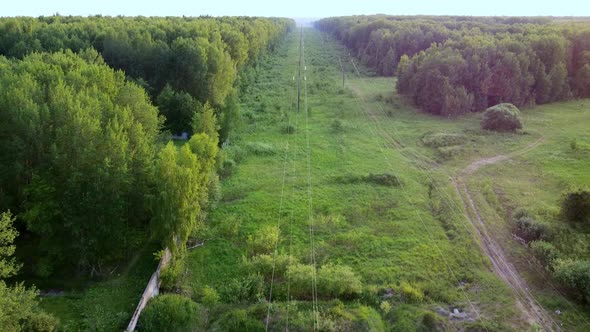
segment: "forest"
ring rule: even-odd
[[[156,241],[172,249],[175,256],[182,256],[188,238],[195,235],[210,206],[219,195],[219,146],[227,140],[238,116],[237,97],[252,78],[252,72],[262,58],[268,55],[294,26],[292,20],[269,18],[180,18],[72,17],[52,16],[35,18],[0,18],[0,199],[2,246],[1,279],[12,277],[21,265],[11,258],[15,250],[13,243],[27,243],[26,272],[42,278],[49,278],[53,275],[102,277],[127,260],[146,241]],[[13,311],[10,315],[0,314],[0,325],[11,330],[32,330],[27,311]],[[0,280],[2,299],[15,302],[1,303],[3,309],[19,303],[17,294],[35,294],[19,286],[11,290]],[[188,133],[190,140],[180,148],[170,141],[170,134]]]
[[[348,47],[352,55],[381,75],[397,77],[397,91],[405,96],[423,111],[447,117],[455,117],[468,112],[478,112],[502,102],[508,102],[520,107],[578,98],[590,97],[590,23],[583,19],[560,23],[548,18],[527,18],[509,17],[487,18],[447,17],[403,17],[376,15],[327,18],[315,23],[318,28],[329,33]]]

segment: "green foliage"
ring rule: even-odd
[[[283,126],[281,130],[283,134],[294,134],[296,130],[295,126],[291,124],[286,124],[288,125]]]
[[[386,76],[397,71],[397,91],[405,95],[424,111],[450,117],[473,111],[480,111],[500,102],[510,102],[520,107],[535,103],[539,104],[569,99],[573,96],[586,97],[590,95],[590,64],[588,34],[590,28],[587,22],[580,22],[574,26],[565,28],[560,22],[530,18],[498,18],[486,17],[470,18],[444,17],[409,17],[373,15],[327,18],[316,22],[316,27],[329,33],[344,44],[367,66]]]
[[[362,183],[362,182],[390,187],[400,187],[401,183],[398,177],[395,175],[388,173],[376,174],[370,173],[367,175],[360,175],[348,174],[336,176],[334,178],[335,181],[339,183],[348,184]]]
[[[275,226],[265,226],[257,230],[255,234],[248,235],[247,239],[248,253],[252,256],[259,254],[269,254],[273,252],[275,248],[275,244],[279,236],[279,229]]]
[[[11,331],[37,331],[42,332],[49,331],[53,331],[58,323],[57,319],[41,310],[37,301],[38,291],[34,288],[26,289],[23,283],[18,283],[12,287],[7,286],[5,279],[15,275],[20,268],[13,257],[15,250],[13,242],[18,233],[13,226],[15,219],[9,211],[1,214],[0,219],[0,325],[4,330]]]
[[[218,140],[217,123],[217,118],[212,107],[208,103],[204,105],[204,106],[200,112],[194,114],[192,122],[192,129],[193,133],[198,134],[205,134],[209,137]]]
[[[566,219],[573,222],[590,222],[590,190],[579,189],[577,190],[571,191],[564,194],[562,200],[562,212]]]
[[[183,296],[175,294],[164,294],[151,299],[140,317],[138,324],[138,330],[143,331],[188,331],[198,329],[202,322],[202,310],[198,304]]]
[[[219,295],[215,289],[209,286],[205,286],[202,291],[202,296],[201,300],[204,305],[209,308],[210,308],[214,306],[218,303],[220,299]]]
[[[531,249],[534,256],[540,261],[543,266],[547,267],[551,267],[558,256],[557,250],[551,243],[541,240],[536,240],[529,243]]]
[[[431,133],[433,134],[428,134],[423,137],[422,141],[426,146],[434,148],[446,147],[451,146],[464,144],[468,138],[466,136],[461,134],[447,133]]]
[[[484,112],[481,124],[482,129],[504,132],[511,132],[522,128],[522,124],[518,108],[511,104],[504,103],[489,108]]]
[[[445,331],[447,330],[446,325],[444,318],[432,312],[428,311],[423,314],[420,322],[418,326],[417,331],[422,332],[422,331],[426,332]]]
[[[577,292],[579,298],[588,303],[590,302],[590,261],[586,260],[557,260],[554,265],[554,273],[555,277],[569,287]]]
[[[22,283],[17,284],[13,287],[8,287],[3,280],[0,280],[0,326],[6,331],[32,331],[47,332],[54,331],[58,323],[57,319],[41,310],[38,305],[37,299],[38,291],[34,289],[26,289]]]
[[[29,230],[39,236],[39,252],[37,256],[54,265],[62,264],[101,274],[108,265],[123,258],[129,242],[124,240],[130,232],[144,225],[147,210],[144,195],[148,193],[157,137],[161,122],[143,90],[134,84],[125,81],[123,73],[117,72],[102,64],[89,63],[67,50],[63,53],[29,55],[22,60],[2,60],[0,86],[7,93],[0,97],[0,114],[3,131],[11,133],[0,138],[0,145],[14,148],[2,149],[1,169],[12,169],[8,172],[0,171],[0,187],[9,188],[8,193],[13,199],[11,205],[18,209]]]
[[[343,131],[344,129],[344,127],[342,123],[343,122],[338,119],[334,119],[330,125],[331,128],[333,132],[338,133]]]
[[[10,211],[4,212],[0,215],[0,279],[5,279],[14,276],[20,268],[20,265],[16,263],[15,258],[13,256],[16,248],[13,243],[14,239],[18,236],[18,232],[13,225],[16,218],[13,217]]]
[[[259,274],[250,274],[243,277],[233,278],[228,283],[224,284],[218,289],[223,302],[230,303],[255,302],[264,298],[265,284],[263,276]]]
[[[251,332],[264,330],[264,326],[262,322],[251,317],[246,310],[240,309],[234,309],[223,314],[220,318],[218,323],[222,330],[227,331],[238,331]]]
[[[186,269],[186,265],[185,260],[181,257],[176,257],[165,267],[161,269],[160,273],[161,287],[162,289],[171,291],[175,290]]]
[[[408,303],[421,303],[424,299],[424,295],[422,291],[418,288],[415,286],[411,284],[406,282],[402,282],[399,288],[403,300]]]
[[[175,134],[179,134],[183,132],[192,133],[193,129],[190,125],[192,120],[196,113],[202,112],[203,106],[189,94],[185,92],[176,92],[167,84],[156,99],[156,103],[160,112],[166,119],[164,124],[165,128]]]
[[[343,299],[356,297],[362,292],[362,283],[359,277],[349,266],[341,265],[328,264],[322,266],[317,273],[317,291],[319,296],[329,298],[341,298]]]
[[[273,155],[277,152],[276,151],[274,146],[268,143],[256,142],[250,142],[246,144],[246,149],[251,153],[255,155],[262,156],[268,156]]]
[[[526,216],[522,216],[517,219],[513,219],[514,227],[514,233],[527,242],[545,239],[549,238],[549,231],[547,225],[546,225]]]

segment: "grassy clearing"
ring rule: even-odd
[[[362,111],[363,106],[378,110],[379,122],[389,132],[398,132],[406,151],[418,151],[433,158],[447,160],[448,170],[459,169],[471,156],[493,152],[501,143],[504,148],[517,149],[511,136],[493,136],[479,132],[477,116],[470,116],[459,122],[419,114],[392,96],[393,80],[372,78],[365,83],[348,75],[347,88],[341,89],[338,45],[322,39],[316,31],[305,32],[305,47],[308,118],[307,125],[304,112],[295,112],[297,53],[298,38],[294,34],[279,54],[261,68],[258,81],[242,104],[243,126],[232,139],[230,150],[241,159],[233,174],[222,182],[223,200],[210,216],[205,245],[188,256],[189,272],[183,281],[182,291],[201,302],[205,286],[215,289],[222,301],[209,311],[208,328],[212,329],[232,319],[240,326],[264,324],[272,273],[273,236],[264,237],[279,230],[270,327],[277,330],[285,328],[288,316],[291,330],[310,330],[313,325],[312,311],[311,283],[306,273],[313,274],[311,253],[306,132],[309,137],[313,232],[317,277],[325,283],[318,283],[319,324],[328,326],[358,326],[357,330],[413,330],[434,325],[462,325],[466,322],[448,322],[432,312],[438,307],[465,310],[481,325],[521,326],[514,301],[507,289],[489,270],[460,212],[445,205],[448,200],[459,206],[444,172],[433,171],[427,176],[404,154],[383,144],[383,139],[375,133],[375,125]],[[474,138],[461,145],[459,157],[443,157],[421,140],[425,135],[442,132]],[[324,286],[333,282],[335,289],[353,278],[359,278],[361,290],[338,296]],[[386,186],[365,180],[369,174],[392,174],[403,186]],[[358,98],[349,86],[364,94],[365,98]],[[352,178],[356,181],[335,181],[335,177]],[[291,125],[296,129],[286,134],[284,128]],[[533,140],[535,135],[523,135],[524,140]],[[346,278],[346,266],[354,274]],[[432,185],[439,189],[433,194]]]

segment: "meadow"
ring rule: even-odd
[[[367,70],[356,71],[339,45],[316,31],[304,30],[304,81],[307,98],[302,100],[301,112],[296,111],[298,39],[295,35],[259,72],[256,82],[242,104],[242,125],[225,149],[229,167],[222,183],[223,199],[209,217],[208,229],[202,230],[206,245],[188,253],[188,272],[175,289],[199,302],[207,301],[212,290],[219,297],[207,312],[204,328],[240,329],[246,327],[299,330],[353,327],[364,329],[405,331],[451,325],[485,330],[528,329],[528,324],[521,316],[509,289],[492,272],[475,239],[449,178],[475,158],[518,150],[538,138],[548,125],[532,120],[580,103],[555,104],[525,111],[525,131],[518,134],[495,134],[479,130],[480,114],[471,114],[458,119],[443,119],[417,111],[393,92],[395,80],[375,77]],[[435,312],[452,311],[457,308],[464,317],[448,322]],[[573,313],[565,323],[580,326],[581,318]],[[579,111],[569,121],[581,121],[587,113]],[[343,89],[339,61],[343,63],[346,79]],[[508,223],[497,226],[509,234]]]

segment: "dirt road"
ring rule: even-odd
[[[538,303],[529,290],[526,283],[518,273],[514,266],[506,256],[501,246],[490,233],[486,224],[481,215],[477,206],[474,201],[473,196],[469,188],[466,184],[469,176],[474,173],[480,168],[487,165],[498,163],[528,152],[543,143],[542,137],[524,148],[509,154],[495,156],[488,158],[482,158],[475,161],[462,170],[458,176],[453,179],[453,183],[462,201],[469,220],[475,230],[475,235],[479,238],[479,242],[481,247],[492,263],[494,272],[512,289],[517,299],[517,304],[521,308],[524,315],[529,322],[538,324],[542,328],[547,331],[562,331],[560,327],[553,319]]]

